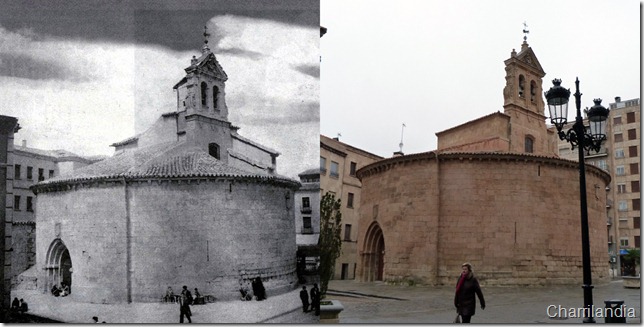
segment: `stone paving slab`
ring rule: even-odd
[[[340,300],[345,308],[340,315],[340,323],[451,323],[457,313],[453,305],[454,287],[399,286],[386,284],[381,282],[363,283],[350,280],[334,280],[329,283],[327,299]],[[472,323],[553,323],[557,324],[572,323],[581,323],[583,318],[569,316],[570,309],[583,308],[583,290],[580,286],[509,287],[482,287],[486,302],[486,310],[481,310],[477,299],[476,315],[472,318]],[[639,289],[624,289],[621,279],[594,286],[593,297],[595,308],[605,308],[604,300],[622,299],[626,308],[634,311],[635,318],[626,318],[627,323],[641,323],[641,293]],[[596,322],[604,323],[605,318],[596,318]],[[564,317],[559,308],[563,309],[568,316]],[[551,318],[550,315],[559,315]]]
[[[23,298],[29,305],[29,313],[48,318],[69,323],[92,323],[92,317],[97,316],[99,320],[109,323],[179,323],[179,306],[175,303],[142,303],[120,304],[98,304],[75,302],[72,297],[58,297],[31,290],[12,290],[12,297]],[[298,289],[286,293],[274,296],[269,295],[265,301],[219,301],[203,305],[191,305],[192,323],[284,323],[315,324],[319,323],[319,318],[311,313],[303,313]]]

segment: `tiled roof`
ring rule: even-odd
[[[121,153],[88,166],[75,170],[68,175],[64,175],[52,178],[37,184],[36,187],[58,184],[63,184],[94,180],[127,178],[125,179],[150,178],[202,177],[220,177],[245,178],[282,181],[295,184],[300,183],[284,176],[278,176],[261,173],[253,173],[229,166],[211,156],[201,148],[194,146],[187,146],[182,142],[168,142]]]

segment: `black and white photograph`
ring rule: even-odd
[[[319,323],[317,300],[319,215],[319,111],[320,51],[319,1],[302,0],[264,1],[133,0],[73,1],[0,1],[0,150],[2,195],[3,255],[2,296],[3,322],[128,323]],[[302,310],[301,288],[310,290],[310,310]]]

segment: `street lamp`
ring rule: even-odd
[[[583,283],[584,295],[584,323],[594,323],[592,289],[589,236],[585,173],[584,150],[588,151],[593,150],[599,153],[602,142],[606,139],[605,131],[609,110],[601,105],[601,99],[593,99],[595,105],[586,113],[590,124],[588,134],[583,123],[580,107],[581,95],[579,91],[579,82],[578,77],[575,82],[576,88],[575,98],[576,102],[576,119],[572,128],[564,133],[563,128],[567,121],[567,113],[570,91],[560,86],[561,80],[557,79],[553,80],[554,86],[545,94],[551,117],[551,123],[556,126],[560,140],[565,140],[571,144],[573,149],[577,146],[579,154],[580,197],[582,244]]]

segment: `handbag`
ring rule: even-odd
[[[457,315],[454,320],[453,323],[461,323],[460,313],[459,315],[457,312]]]

